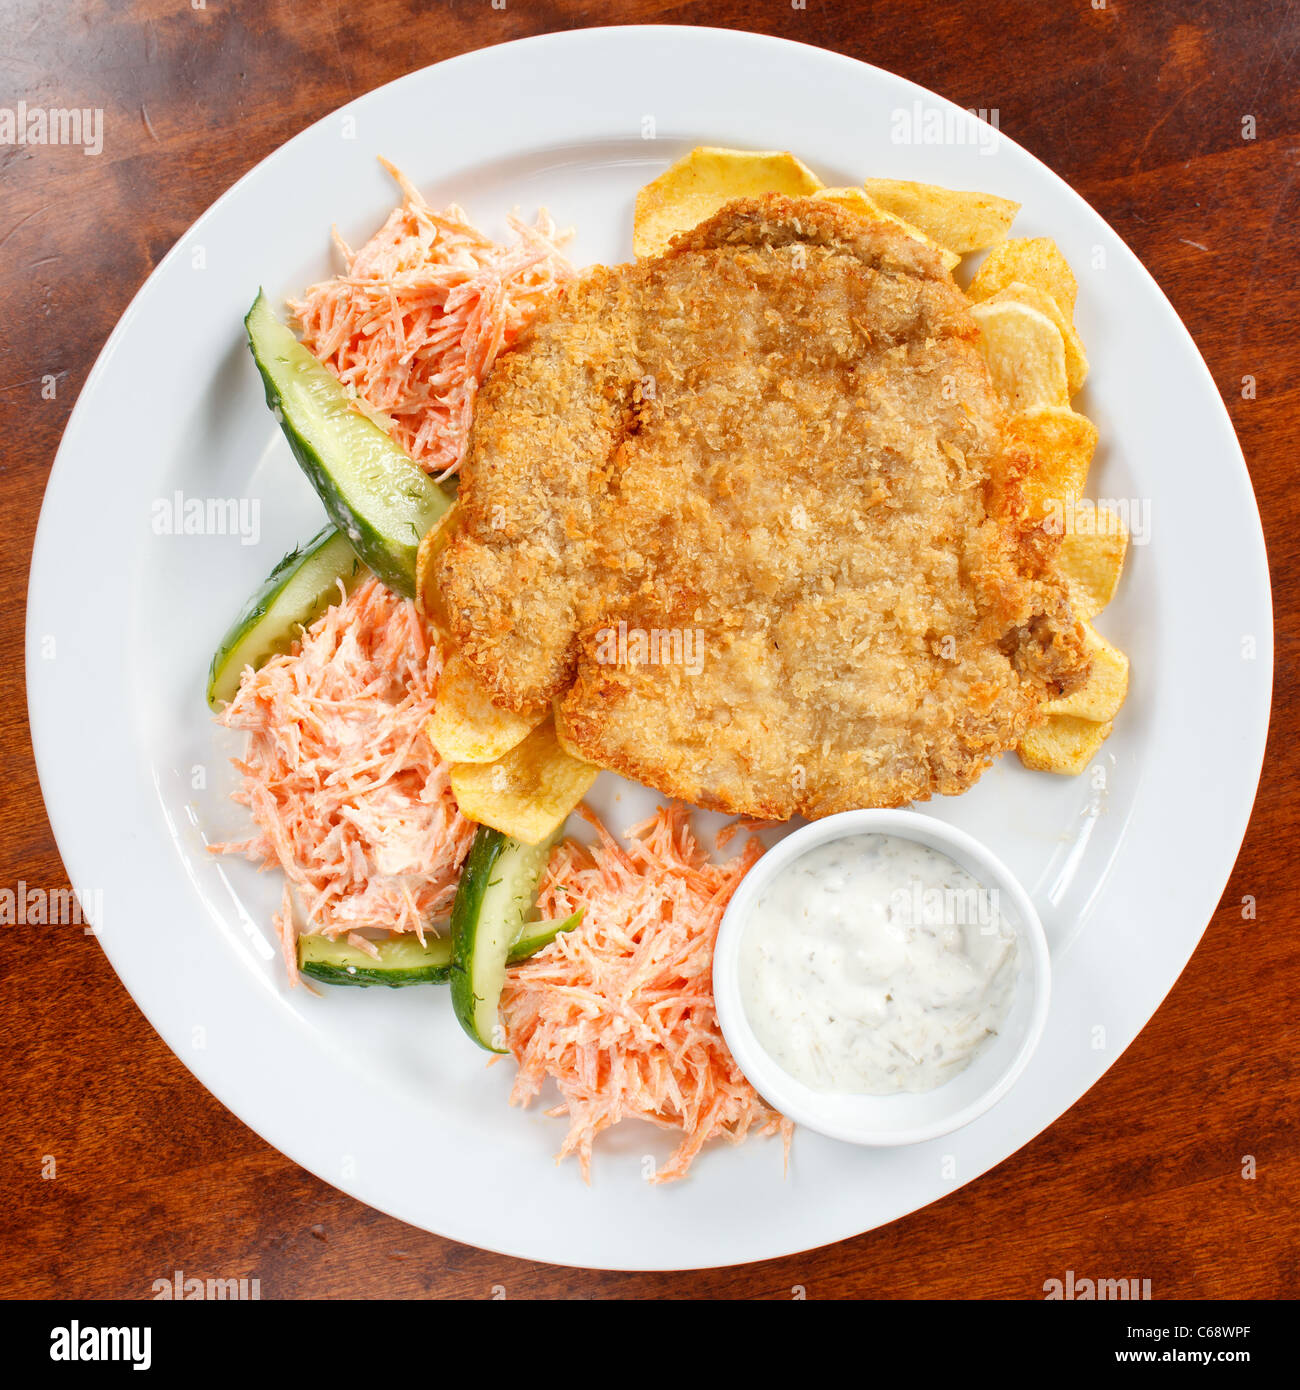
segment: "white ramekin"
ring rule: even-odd
[[[1041,921],[1027,892],[994,854],[968,833],[912,810],[856,810],[833,815],[806,825],[774,845],[745,876],[727,908],[718,934],[713,965],[713,985],[720,1026],[737,1064],[762,1097],[795,1122],[839,1140],[872,1146],[893,1146],[923,1142],[956,1130],[985,1112],[1006,1094],[1025,1068],[1044,1030],[1050,995],[1050,956]],[[742,939],[755,903],[778,873],[805,853],[835,839],[866,834],[886,834],[908,839],[948,855],[988,889],[998,889],[1001,917],[1018,932],[1018,975],[1013,1005],[999,1033],[962,1072],[931,1091],[880,1096],[827,1094],[808,1087],[785,1071],[760,1045],[745,1014],[740,990],[738,964]]]

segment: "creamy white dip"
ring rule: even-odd
[[[1015,993],[1017,937],[1001,916],[997,895],[946,855],[904,837],[870,834],[841,838],[811,850],[782,869],[756,902],[739,947],[739,979],[745,1014],[760,1044],[788,1073],[812,1088],[827,1093],[875,1094],[930,1090],[962,1071],[1005,1021]]]

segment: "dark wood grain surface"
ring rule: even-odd
[[[45,482],[67,416],[112,325],[160,258],[209,203],[282,141],[353,96],[424,64],[519,36],[610,23],[665,22],[755,29],[839,50],[900,73],[968,107],[998,107],[1002,129],[1067,179],[1132,246],[1171,298],[1203,352],[1239,432],[1263,515],[1273,577],[1278,645],[1273,723],[1257,806],[1236,870],[1199,951],[1152,1023],[1092,1091],[1045,1133],[988,1175],[912,1216],[850,1242],[762,1265],[692,1274],[607,1274],[521,1263],[440,1240],[373,1211],[295,1167],[211,1098],[151,1031],[91,938],[69,928],[14,927],[2,961],[3,1180],[0,1184],[0,1295],[143,1298],[170,1271],[259,1279],[263,1297],[391,1296],[506,1297],[789,1297],[797,1284],[811,1297],[1041,1297],[1044,1280],[1065,1273],[1150,1277],[1155,1297],[1293,1296],[1300,1285],[1300,1180],[1297,898],[1297,685],[1300,505],[1297,271],[1300,149],[1300,8],[1283,0],[1054,0],[891,0],[887,3],[582,3],[369,0],[350,6],[269,0],[0,0],[0,106],[103,107],[106,142],[96,159],[68,147],[0,146],[0,512],[12,584],[0,608],[0,887],[66,885],[32,763],[23,681],[25,577]],[[1231,549],[1207,534],[1206,564],[1233,565]],[[121,442],[105,441],[105,468],[131,466]],[[83,730],[87,777],[95,776],[94,730]],[[1257,900],[1257,919],[1242,921],[1243,896]]]

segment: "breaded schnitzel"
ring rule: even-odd
[[[701,806],[779,819],[962,792],[1037,719],[1041,702],[1074,688],[1088,667],[1081,634],[1052,560],[1057,542],[1028,519],[1018,484],[1028,461],[1012,452],[966,302],[933,251],[901,233],[815,199],[739,199],[647,262],[591,269],[540,312],[480,391],[460,489],[459,520],[436,566],[444,621],[496,704],[518,712],[555,702],[557,730],[574,754]]]

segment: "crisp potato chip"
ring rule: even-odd
[[[973,301],[985,300],[1015,282],[1038,286],[1052,296],[1067,319],[1072,322],[1077,294],[1077,281],[1067,262],[1054,241],[1049,238],[1011,238],[991,248],[966,292]]]
[[[1045,723],[1030,731],[1022,740],[1017,751],[1026,768],[1077,776],[1087,768],[1112,729],[1112,722],[1100,723],[1070,715],[1052,714]]]
[[[950,271],[960,262],[960,256],[934,240],[919,228],[880,206],[858,187],[843,187],[817,190],[812,197],[832,202],[871,221],[892,223],[913,238],[929,246],[940,254],[946,270]]]
[[[863,185],[866,194],[881,208],[911,223],[941,245],[960,255],[989,247],[1005,239],[1020,207],[1018,203],[986,193],[951,189],[922,183],[887,179],[866,179]]]
[[[434,562],[445,546],[453,528],[459,505],[455,501],[423,537],[417,553],[416,578],[416,609],[427,622],[442,626],[442,609],[440,597],[433,580],[433,568]]]
[[[469,663],[461,653],[452,651],[446,658],[438,680],[435,709],[423,726],[424,732],[442,759],[449,763],[487,763],[495,761],[524,740],[546,717],[547,710],[541,709],[530,715],[503,710],[493,705]]]
[[[1082,495],[1098,438],[1098,431],[1091,421],[1066,406],[1048,405],[1013,415],[1008,422],[1008,438],[1027,449],[1033,458],[1033,467],[1022,484],[1030,510],[1040,514],[1063,503],[1073,502]]]
[[[732,199],[768,193],[807,196],[823,187],[821,180],[799,160],[787,152],[757,152],[698,146],[638,192],[635,205],[633,247],[637,257],[656,255],[666,249],[672,237],[699,224]]]
[[[859,188],[854,186],[823,188],[810,195],[819,200],[831,202],[870,221],[886,221],[883,211]]]
[[[1112,721],[1126,699],[1130,663],[1127,655],[1107,641],[1088,623],[1084,623],[1085,641],[1093,662],[1084,683],[1070,695],[1043,704],[1042,708],[1050,714],[1071,716],[1100,723]]]
[[[1068,398],[1064,345],[1060,332],[1048,316],[1021,303],[1004,302],[996,304],[982,303],[973,305],[971,312],[981,328],[981,344],[995,388],[1007,412],[1018,413],[1049,405],[1067,405]]]
[[[1073,324],[1062,311],[1056,300],[1042,288],[1016,281],[989,297],[986,304],[1011,301],[1023,303],[1043,313],[1055,323],[1062,336],[1064,349],[1068,392],[1071,397],[1080,389],[1088,373],[1088,362],[1081,339]]]
[[[1128,545],[1128,533],[1118,515],[1106,508],[1099,507],[1093,512],[1074,513],[1076,523],[1092,514],[1093,519],[1090,528],[1067,524],[1058,555],[1059,568],[1068,581],[1071,604],[1076,618],[1086,622],[1103,609],[1113,596],[1122,571]]]
[[[593,784],[600,769],[571,756],[559,744],[550,717],[494,763],[454,763],[449,772],[452,791],[462,813],[473,822],[489,825],[527,844],[536,844],[560,826]]]

